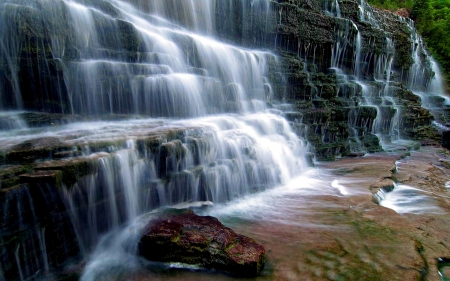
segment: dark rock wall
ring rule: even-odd
[[[0,216],[1,220],[0,231],[0,258],[1,268],[0,277],[10,280],[25,280],[33,276],[38,272],[61,266],[67,259],[78,255],[79,250],[73,227],[68,215],[59,189],[55,184],[45,183],[33,183],[31,184],[24,184],[8,189],[1,189],[0,194]]]

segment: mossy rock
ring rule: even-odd
[[[6,189],[19,184],[21,182],[20,177],[22,174],[31,172],[33,170],[31,166],[23,165],[3,165],[5,166],[0,166],[0,189]]]
[[[117,20],[117,23],[120,34],[120,38],[122,45],[122,46],[126,51],[131,52],[137,52],[142,51],[141,45],[143,42],[138,32],[134,26],[130,23],[125,21],[119,20]]]
[[[151,221],[144,230],[138,246],[139,246],[139,254],[152,261],[169,262],[178,262],[226,271],[239,276],[255,276],[259,274],[263,268],[266,260],[266,256],[264,247],[256,243],[253,239],[237,234],[232,230],[222,225],[216,218],[208,216],[198,216],[190,210],[171,210]]]
[[[20,175],[21,182],[26,183],[49,183],[54,184],[59,187],[62,187],[62,184],[63,172],[58,170],[39,170],[33,172]]]
[[[408,130],[406,130],[407,136],[414,140],[431,140],[437,143],[441,143],[442,135],[435,127],[424,125],[426,126],[421,126]]]
[[[321,87],[320,92],[319,94],[321,98],[326,99],[331,99],[337,96],[337,90],[335,85],[331,84],[326,84]]]
[[[40,163],[35,166],[35,170],[39,173],[43,173],[46,171],[61,171],[61,177],[60,182],[64,184],[69,187],[73,185],[81,178],[87,175],[96,173],[98,170],[98,159],[102,157],[107,157],[109,154],[97,154],[90,157],[83,157],[66,159],[50,161]]]
[[[55,137],[47,137],[45,138],[41,138],[29,140],[15,146],[5,152],[5,159],[7,163],[31,163],[39,159],[48,159],[52,158],[52,153],[63,150],[70,150],[72,147],[65,144]]]
[[[368,153],[374,153],[383,151],[382,147],[380,146],[380,142],[379,138],[375,135],[371,134],[366,134],[361,140]]]
[[[156,153],[156,150],[157,152],[159,146],[165,141],[163,136],[162,136],[156,135],[158,136],[149,136],[145,138],[141,138],[136,140],[136,146],[142,155],[143,154],[147,152]]]

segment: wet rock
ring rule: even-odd
[[[0,189],[0,205],[4,207],[0,211],[1,220],[0,231],[2,242],[0,246],[0,260],[2,260],[2,274],[3,280],[22,280],[26,276],[32,279],[35,273],[43,270],[45,263],[51,268],[61,265],[70,258],[75,258],[79,252],[79,247],[74,230],[62,197],[57,186],[48,181],[42,182],[36,180],[45,178],[44,174],[38,175],[29,174],[29,178],[34,177],[35,183],[17,185],[7,189]],[[25,254],[18,255],[16,250],[20,248]],[[27,265],[19,269],[16,265]],[[55,173],[47,172],[49,177]]]
[[[20,177],[23,182],[30,183],[52,183],[56,185],[57,186],[61,186],[62,176],[62,172],[57,170],[43,170],[39,171],[34,172],[21,175]]]
[[[106,153],[98,153],[87,157],[70,158],[66,159],[56,160],[43,162],[36,165],[35,168],[37,172],[45,174],[45,172],[52,171],[61,171],[61,181],[65,184],[69,186],[75,184],[78,180],[84,176],[97,172],[98,168],[98,159],[109,155]]]
[[[20,115],[21,117],[26,123],[30,127],[39,127],[48,126],[63,125],[65,124],[83,120],[80,116],[74,115],[67,115],[55,113],[35,112],[25,112]]]
[[[442,146],[445,148],[450,149],[450,131],[446,131],[442,132]]]
[[[29,163],[39,159],[47,159],[52,157],[52,154],[58,151],[72,149],[63,143],[58,138],[54,137],[45,137],[36,139],[28,140],[13,147],[5,153],[5,158],[7,163]]]
[[[122,45],[126,51],[133,52],[137,52],[139,51],[141,47],[142,39],[140,38],[136,29],[131,23],[122,20],[118,20],[117,23],[119,28],[120,34],[120,38]]]
[[[362,157],[366,154],[363,152],[350,152],[352,153],[348,154],[348,157]]]
[[[290,121],[297,122],[301,122],[301,121],[303,118],[303,114],[300,112],[286,112],[285,114],[285,118]]]
[[[5,189],[19,184],[20,182],[20,175],[31,171],[31,167],[30,166],[22,165],[2,165],[4,166],[0,166],[0,189]]]
[[[259,274],[263,268],[266,258],[264,247],[256,243],[253,239],[237,234],[232,230],[221,224],[216,218],[208,216],[199,216],[189,210],[183,211],[169,211],[160,218],[151,221],[145,229],[139,243],[139,254],[152,261],[169,262],[178,262],[226,271],[236,275],[253,276]]]
[[[380,146],[378,137],[376,135],[372,134],[366,134],[362,140],[362,141],[368,152],[373,153],[383,151],[382,147]]]
[[[308,166],[312,167],[316,166],[315,165],[314,161],[315,157],[314,153],[307,153],[305,156]]]
[[[439,144],[441,141],[441,137],[444,141],[444,132],[441,134],[436,128],[431,126],[426,125],[424,126],[420,126],[414,127],[405,131],[409,138],[413,139],[414,140],[420,140],[423,145],[423,146],[434,145]],[[442,144],[443,145],[444,145],[443,141]]]

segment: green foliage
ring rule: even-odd
[[[438,61],[442,67],[447,78],[447,84],[449,84],[450,74],[450,0],[418,0],[414,6],[412,12],[412,18],[415,20],[417,28],[424,38],[425,42],[431,51],[433,55]]]
[[[369,3],[374,6],[380,8],[394,11],[399,9],[402,8],[407,8],[405,9],[411,10],[413,6],[415,1],[413,0],[368,0]]]
[[[447,85],[450,85],[450,0],[368,0],[369,3],[378,8],[387,9],[394,11],[400,8],[405,8],[409,10],[418,30],[432,54],[439,63],[446,77]]]

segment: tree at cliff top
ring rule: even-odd
[[[410,10],[414,6],[415,0],[368,0],[369,3],[374,6],[380,8],[392,10],[396,10],[400,8],[405,8]]]
[[[419,30],[432,54],[437,60],[443,69],[446,77],[447,87],[450,82],[450,0],[369,0],[368,2],[376,7],[392,10],[394,11],[400,8],[405,8],[411,12],[411,18],[415,21],[417,29]]]

